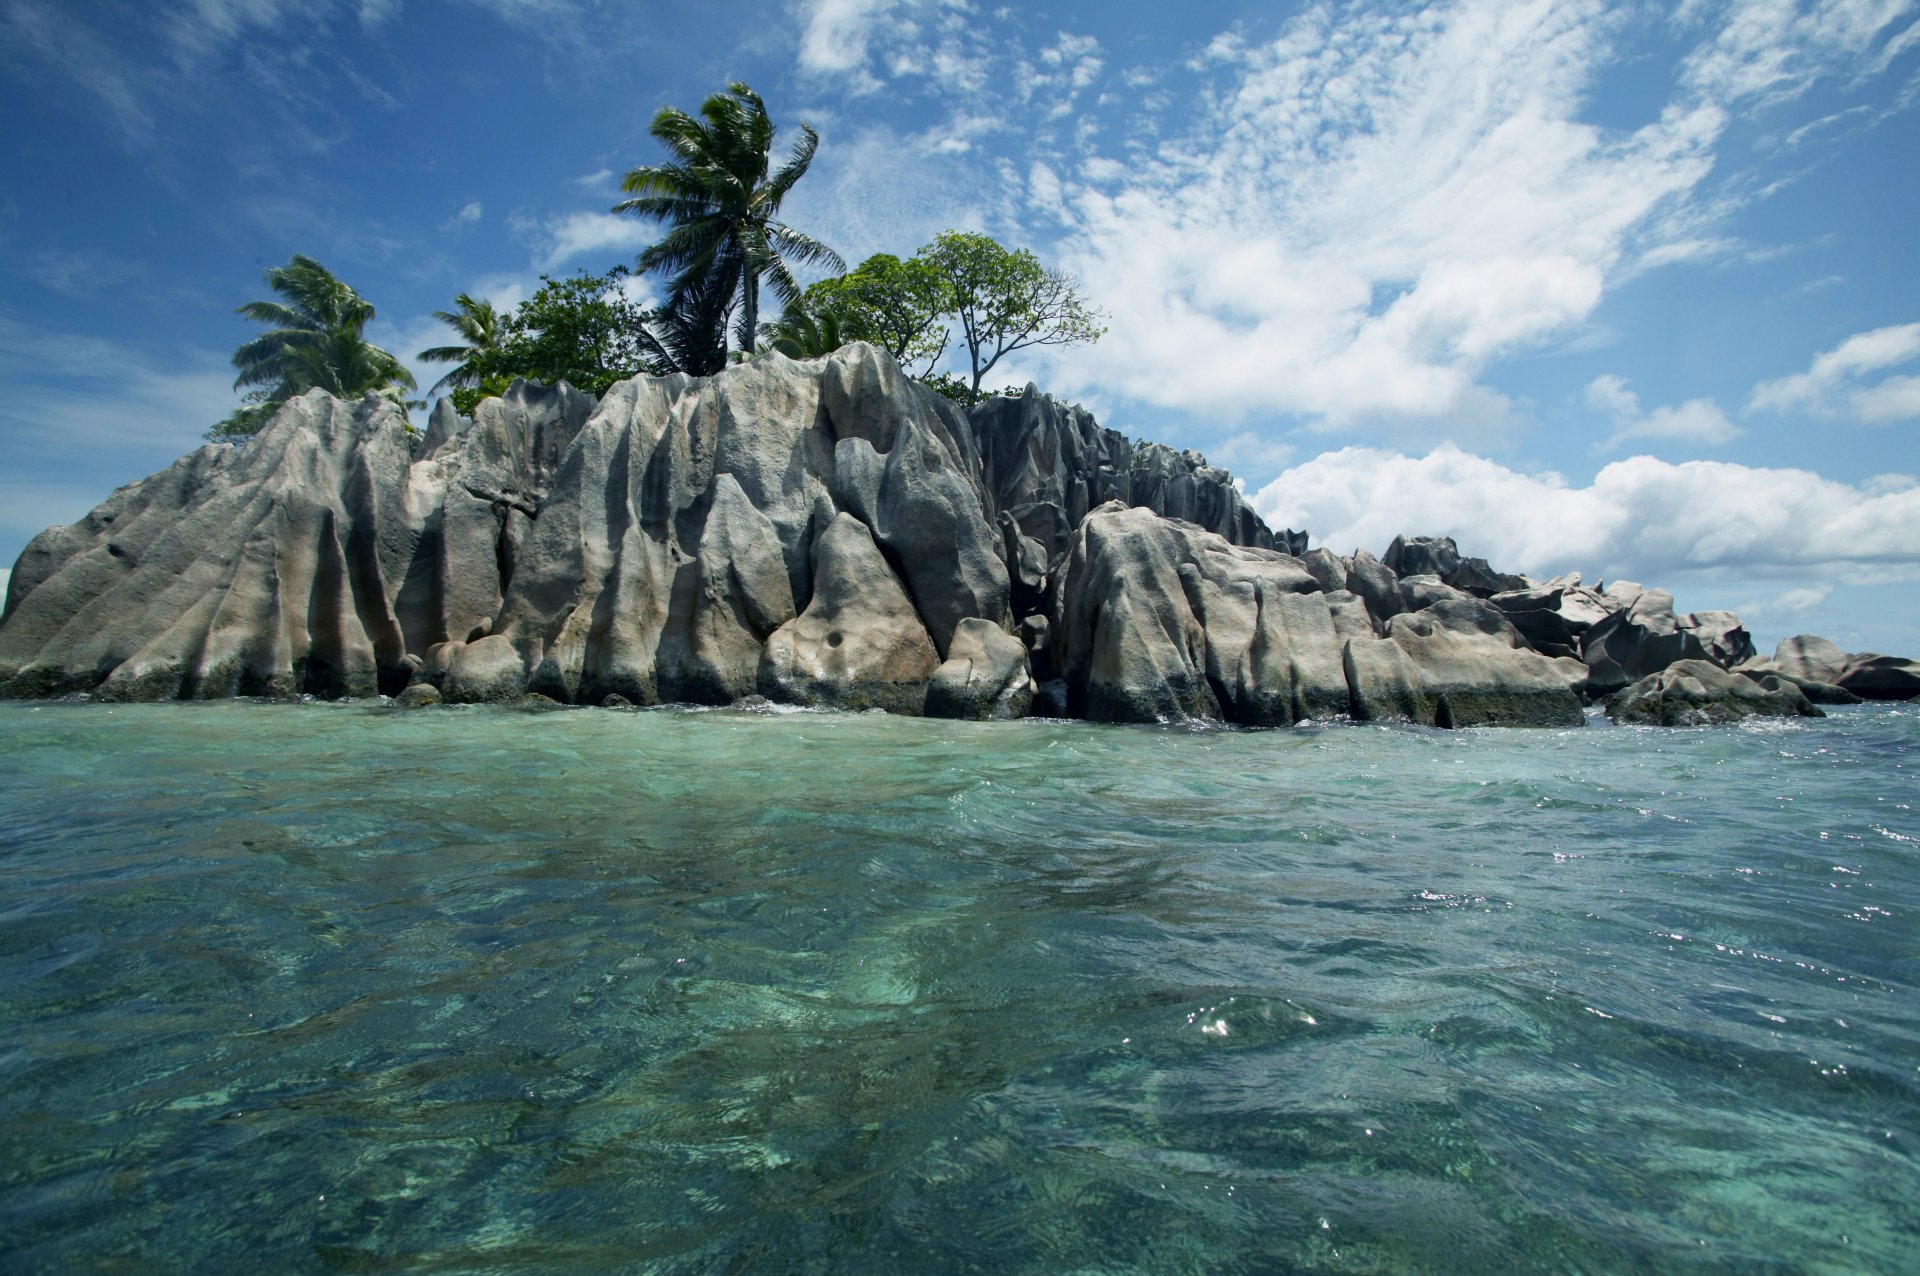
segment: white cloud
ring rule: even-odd
[[[1871,74],[1880,72],[1911,38],[1911,30],[1894,38],[1878,56],[1873,50],[1887,31],[1916,8],[1911,0],[1734,0],[1719,6],[1719,32],[1685,59],[1681,80],[1702,94],[1728,104],[1799,96],[1822,78],[1842,75],[1852,69]]]
[[[1211,463],[1234,471],[1237,481],[1248,480],[1258,484],[1280,470],[1297,454],[1292,445],[1249,431],[1242,431],[1231,435],[1204,450]]]
[[[1440,420],[1484,431],[1505,428],[1511,405],[1478,381],[1493,360],[1574,333],[1600,303],[1609,275],[1640,247],[1656,214],[1706,176],[1725,117],[1714,108],[1676,105],[1634,133],[1610,132],[1578,119],[1609,49],[1610,9],[1598,0],[1471,0],[1439,10],[1304,14],[1262,46],[1217,41],[1202,63],[1218,78],[1190,136],[1169,142],[1155,159],[1061,174],[1074,223],[1063,261],[1111,315],[1110,333],[1097,347],[1060,358],[1058,377],[1072,388],[1101,383],[1144,401],[1239,418],[1256,411],[1302,413],[1334,428]]]
[[[1789,588],[1769,597],[1742,604],[1735,609],[1743,618],[1768,620],[1805,615],[1816,611],[1824,605],[1833,593],[1833,586],[1822,584]]]
[[[1581,344],[1609,287],[1652,269],[1737,256],[1726,220],[1759,193],[1745,178],[1714,174],[1733,113],[1797,94],[1822,77],[1875,74],[1896,19],[1914,0],[1835,0],[1699,6],[1685,23],[1698,50],[1640,128],[1591,123],[1599,77],[1616,62],[1619,33],[1647,16],[1604,0],[1459,0],[1433,6],[1309,8],[1266,41],[1227,31],[1188,64],[1203,85],[1186,103],[1167,102],[1101,134],[1122,140],[1095,154],[1091,136],[1031,148],[1025,170],[1042,161],[1060,181],[1035,190],[1048,218],[1061,208],[1069,229],[1056,255],[1110,315],[1109,333],[1096,347],[1055,353],[1048,381],[1074,394],[1100,386],[1132,400],[1228,420],[1291,413],[1325,429],[1427,434],[1440,423],[1460,437],[1489,440],[1515,425],[1517,408],[1485,383],[1490,368],[1525,351]],[[1717,404],[1699,400],[1642,414],[1619,437],[1726,441],[1737,432]],[[1035,55],[1036,76],[1059,78],[1071,59],[1063,41]],[[1905,410],[1895,386],[1875,410]]]
[[[1742,433],[1710,397],[1691,400],[1677,406],[1662,406],[1643,413],[1638,397],[1619,376],[1603,375],[1589,384],[1586,391],[1587,404],[1612,416],[1616,428],[1604,444],[1612,448],[1630,440],[1645,439],[1709,445],[1717,445],[1732,441]]]
[[[949,0],[810,0],[796,61],[803,74],[835,80],[845,92],[855,96],[875,93],[885,85],[894,91],[910,84],[947,97],[973,98],[988,93],[1004,102],[1007,87],[1003,78],[996,81],[994,67],[1006,58],[970,6]]]
[[[1422,457],[1356,446],[1324,454],[1288,470],[1257,493],[1252,502],[1271,525],[1307,528],[1316,542],[1343,553],[1358,546],[1379,554],[1397,533],[1454,536],[1466,553],[1487,557],[1496,567],[1545,577],[1567,571],[1658,582],[1680,573],[1802,577],[1830,573],[1847,580],[1920,578],[1920,479],[1893,474],[1859,486],[1836,482],[1809,471],[1698,461],[1675,464],[1640,455],[1605,466],[1586,487],[1571,486],[1558,473],[1526,474],[1447,444]]]
[[[1835,348],[1816,356],[1806,372],[1762,383],[1754,388],[1748,404],[1749,411],[1788,412],[1798,410],[1823,418],[1850,417],[1869,424],[1883,424],[1920,418],[1920,377],[1909,375],[1888,377],[1869,385],[1866,378],[1920,358],[1920,322],[1880,328],[1854,335]]]
[[[577,258],[592,255],[626,259],[657,240],[661,231],[655,224],[636,217],[607,213],[582,211],[547,221],[542,230],[549,243],[541,260],[541,270],[552,270]],[[602,269],[618,261],[603,263],[595,261],[592,267]]]
[[[856,91],[870,91],[879,85],[865,69],[870,38],[876,25],[894,8],[895,0],[812,0],[797,59],[801,69],[816,74],[849,77]]]
[[[484,210],[481,202],[477,200],[471,200],[462,206],[450,219],[451,223],[461,225],[470,225],[476,223],[482,218]]]

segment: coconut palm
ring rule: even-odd
[[[784,305],[798,302],[801,290],[791,273],[791,265],[821,266],[839,272],[846,266],[829,247],[777,220],[782,201],[811,164],[819,136],[805,123],[785,162],[770,175],[770,153],[776,131],[759,96],[745,84],[736,82],[702,102],[699,120],[672,106],[657,112],[649,131],[672,156],[667,163],[635,167],[625,177],[621,188],[633,196],[613,209],[664,223],[665,237],[639,255],[638,269],[668,273],[668,310],[695,298],[695,310],[708,319],[719,318],[719,345],[725,358],[724,311],[736,312],[739,344],[749,353],[755,349],[759,317],[759,293],[763,279]]]
[[[314,259],[296,254],[287,265],[268,269],[264,281],[281,300],[249,302],[236,310],[241,316],[269,326],[269,331],[242,345],[231,359],[238,372],[234,388],[258,387],[263,394],[262,405],[270,407],[316,387],[346,399],[372,391],[403,402],[403,392],[415,387],[414,377],[394,355],[365,341],[363,328],[375,315],[374,307]]]
[[[434,394],[451,387],[463,388],[477,385],[484,374],[482,364],[490,357],[498,353],[504,333],[504,319],[490,301],[475,299],[467,293],[456,295],[454,311],[435,311],[433,317],[447,324],[465,344],[430,348],[421,352],[415,357],[428,362],[451,362],[457,364],[430,388],[429,394]]]
[[[789,306],[777,323],[763,326],[762,333],[769,347],[793,359],[811,359],[825,356],[839,349],[851,338],[844,332],[840,316],[830,311],[810,315],[803,307]]]

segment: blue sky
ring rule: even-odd
[[[1338,550],[1382,550],[1395,531],[1449,535],[1508,570],[1635,579],[1673,589],[1682,609],[1737,608],[1764,645],[1793,632],[1824,632],[1846,647],[1920,655],[1920,217],[1920,0],[1289,5],[1221,3],[995,7],[952,0],[635,5],[574,1],[0,0],[0,557],[186,451],[235,402],[227,356],[251,331],[232,308],[263,293],[260,272],[299,251],[319,258],[379,307],[373,338],[404,357],[445,338],[430,314],[464,290],[511,304],[551,273],[631,262],[652,228],[609,214],[621,172],[659,157],[645,126],[664,103],[690,108],[735,77],[761,91],[777,122],[820,130],[820,159],[787,204],[788,218],[855,261],[874,251],[910,252],[947,227],[983,229],[1075,273],[1111,319],[1104,341],[995,370],[1084,403],[1116,429],[1201,450],[1236,471],[1262,513]]]

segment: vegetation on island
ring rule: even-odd
[[[364,327],[375,315],[375,308],[313,258],[296,254],[287,265],[267,269],[264,282],[279,299],[249,302],[237,309],[242,316],[268,326],[268,331],[240,346],[231,359],[238,371],[234,388],[253,387],[238,409],[207,432],[210,439],[240,438],[259,431],[283,402],[316,387],[344,398],[356,398],[370,390],[408,406],[405,394],[415,388],[414,378],[397,357],[365,340]]]
[[[776,165],[776,127],[754,90],[738,82],[703,101],[696,116],[669,106],[656,113],[649,130],[668,158],[629,170],[615,211],[659,223],[662,235],[629,266],[559,278],[542,276],[540,289],[508,311],[464,292],[435,316],[451,330],[451,343],[418,352],[421,361],[452,365],[431,390],[448,393],[462,414],[521,379],[548,384],[562,380],[596,394],[638,373],[708,375],[771,350],[796,359],[817,358],[856,340],[885,348],[915,379],[967,405],[988,397],[982,383],[1003,358],[1021,349],[1090,343],[1102,336],[1101,317],[1069,274],[1046,268],[1029,249],[1007,248],[981,232],[949,230],[907,257],[877,253],[851,269],[829,246],[780,220],[781,204],[809,169],[820,143],[808,124]],[[208,432],[209,439],[238,439],[259,431],[285,400],[316,387],[347,398],[373,392],[413,408],[414,379],[398,358],[364,339],[375,309],[315,259],[300,255],[265,274],[276,300],[249,302],[237,312],[270,328],[235,351],[236,389],[251,388],[236,411]],[[796,271],[832,272],[803,287]],[[776,319],[763,314],[768,295],[782,308]]]

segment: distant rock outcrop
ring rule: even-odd
[[[79,523],[41,533],[15,565],[0,626],[0,695],[40,697],[82,691],[103,699],[401,695],[407,703],[721,704],[758,696],[794,704],[976,718],[1055,712],[1124,722],[1196,717],[1264,727],[1344,717],[1442,726],[1581,724],[1583,701],[1634,686],[1631,704],[1747,706],[1803,686],[1838,697],[1920,692],[1914,664],[1794,639],[1764,663],[1731,613],[1675,615],[1669,595],[1626,583],[1590,590],[1575,576],[1543,583],[1501,573],[1444,538],[1398,537],[1382,558],[1307,548],[1305,533],[1271,531],[1227,474],[1193,453],[1131,441],[1034,389],[966,411],[905,377],[885,353],[857,344],[804,364],[773,353],[709,378],[636,378],[595,397],[519,384],[464,419],[443,401],[416,443],[395,407],[374,397],[350,405],[316,392],[290,402],[244,447],[208,446],[114,495]],[[1621,710],[1691,720],[1719,709]]]

